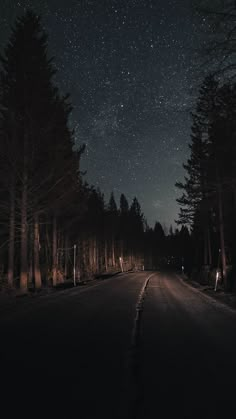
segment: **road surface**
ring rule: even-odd
[[[1,315],[0,323],[1,341],[1,367],[2,401],[6,396],[12,400],[8,407],[9,418],[11,410],[16,408],[19,416],[28,414],[34,417],[34,412],[49,413],[52,417],[101,418],[116,419],[196,418],[234,417],[236,389],[236,315],[233,311],[185,284],[177,275],[158,272],[139,272],[119,275],[84,288],[79,287],[52,295],[24,301]]]

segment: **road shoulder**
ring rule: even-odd
[[[177,276],[184,285],[189,287],[193,289],[193,290],[209,300],[209,301],[212,300],[219,304],[223,304],[221,305],[230,309],[230,310],[236,312],[236,294],[234,293],[226,292],[222,289],[218,289],[215,291],[213,287],[209,285],[203,285],[197,282],[192,280],[188,277],[186,275],[182,275],[178,274]]]

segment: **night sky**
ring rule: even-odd
[[[42,14],[44,26],[49,35],[49,53],[55,57],[55,63],[58,70],[56,80],[62,91],[71,93],[71,97],[74,108],[71,122],[75,130],[76,142],[86,144],[86,151],[82,159],[82,169],[87,171],[86,179],[92,184],[101,188],[107,200],[112,189],[118,201],[122,191],[130,201],[136,195],[151,227],[157,219],[167,227],[177,218],[178,206],[175,201],[180,193],[175,187],[175,182],[183,179],[184,171],[182,164],[189,155],[188,144],[190,140],[190,127],[191,123],[189,112],[194,100],[194,96],[197,83],[196,69],[197,65],[196,50],[200,45],[205,22],[195,14],[190,0],[34,0],[28,1],[0,0],[0,31],[1,47],[7,41],[10,31],[10,27],[16,16],[23,12],[25,7],[30,7]]]

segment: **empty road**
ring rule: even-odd
[[[235,408],[236,354],[236,313],[187,285],[175,274],[160,272],[141,272],[121,274],[109,279],[97,282],[90,286],[79,287],[39,298],[27,298],[11,308],[2,312],[0,320],[2,402],[8,398],[13,401],[8,406],[8,418],[13,409],[17,408],[18,415],[40,413],[50,413],[51,417],[101,418],[108,419],[191,418],[234,417]]]

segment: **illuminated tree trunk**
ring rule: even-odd
[[[115,243],[114,236],[112,236],[112,244],[111,242],[112,246],[112,266],[115,267]]]
[[[133,264],[132,251],[130,251],[129,260],[129,269],[132,269],[133,268]]]
[[[105,247],[104,251],[105,249],[104,253],[105,263],[105,269],[107,273],[108,269],[108,249],[107,240],[105,240]]]
[[[32,231],[30,231],[30,234],[28,231],[28,241],[30,237],[30,243],[28,253],[28,287],[33,281],[33,263],[34,245],[34,238],[33,236],[34,232]]]
[[[21,204],[21,261],[20,284],[20,288],[22,292],[27,292],[28,276],[28,259],[27,255],[28,247],[28,239],[27,212],[27,208],[28,192],[27,183],[28,179],[26,167],[24,168],[23,181],[22,189]]]
[[[82,243],[82,253],[83,265],[83,269],[86,269],[87,263],[87,241],[86,243],[85,238],[83,238]]]
[[[41,275],[40,266],[39,247],[39,223],[38,214],[36,213],[34,217],[34,271],[35,287],[36,289],[40,289],[42,285]]]
[[[62,264],[63,258],[63,252],[62,250],[65,245],[64,242],[64,238],[63,234],[61,230],[57,230],[57,280],[59,283],[63,283],[64,282],[63,267],[63,262]],[[58,252],[58,247],[61,250],[59,251]]]
[[[219,181],[217,187],[218,197],[218,201],[219,221],[219,225],[220,241],[221,257],[222,271],[224,286],[227,290],[228,283],[227,285],[226,265],[226,260],[225,245],[224,228],[223,211],[222,192],[222,187]]]
[[[97,242],[96,237],[94,237],[93,242],[93,258],[94,268],[94,272],[97,272],[98,270],[98,257],[97,246]]]
[[[65,237],[65,251],[64,268],[64,274],[65,278],[67,278],[68,272],[68,252],[69,242],[67,233],[64,234],[66,234]]]
[[[91,271],[93,272],[94,267],[93,264],[94,260],[93,256],[94,258],[93,249],[93,238],[90,238],[88,242],[89,246],[88,252],[89,258],[89,266]]]
[[[120,256],[122,259],[123,261],[124,251],[124,240],[122,239],[121,238],[120,245],[121,243],[120,248]]]
[[[48,230],[48,226],[46,223],[45,230],[45,251],[46,261],[47,267],[51,267],[52,265],[52,251],[51,240],[50,235]],[[49,279],[47,274],[46,279],[47,284],[49,283]]]

